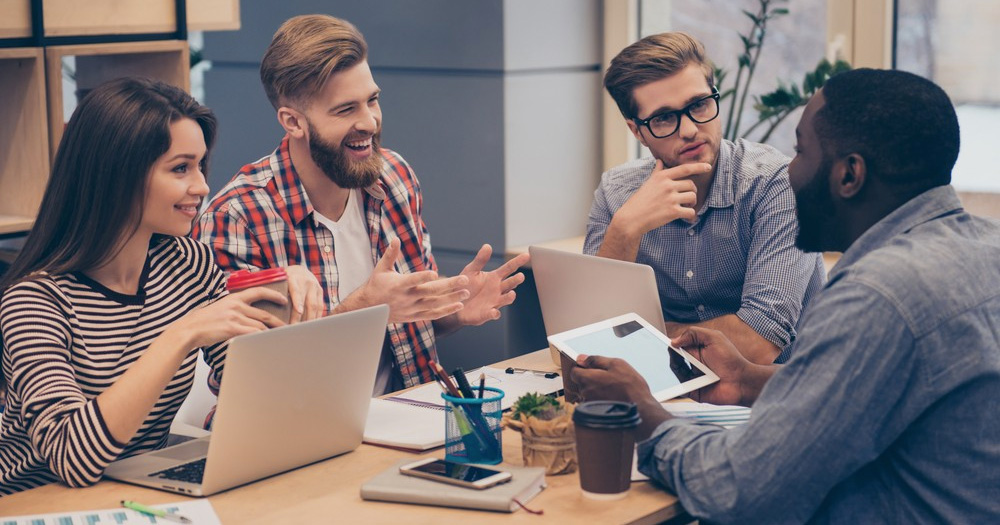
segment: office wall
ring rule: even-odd
[[[258,80],[259,61],[277,26],[293,15],[318,12],[342,17],[357,25],[368,41],[372,72],[382,91],[383,145],[400,153],[413,166],[424,191],[426,220],[441,271],[457,274],[486,241],[495,248],[493,267],[501,263],[505,248],[582,234],[594,187],[599,176],[600,8],[599,0],[367,0],[291,0],[279,3],[243,0],[241,31],[206,34],[205,57],[213,63],[205,78],[206,101],[217,113],[222,124],[208,182],[215,192],[244,164],[269,153],[279,143],[282,133]],[[532,288],[526,287],[502,321],[467,329],[439,341],[440,358],[448,366],[474,366],[544,347],[544,333]]]

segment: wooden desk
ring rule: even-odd
[[[360,485],[401,458],[417,454],[363,444],[355,451],[208,497],[223,524],[326,523],[404,523],[410,524],[474,523],[537,523],[542,520],[551,523],[660,523],[683,513],[675,497],[646,482],[634,483],[626,499],[612,502],[600,502],[582,498],[577,474],[547,477],[548,488],[528,504],[531,508],[544,510],[544,516],[535,516],[523,511],[508,514],[424,506],[363,501],[359,494]],[[72,490],[61,484],[50,485],[0,498],[0,516],[50,513],[113,508],[123,499],[155,504],[183,500],[186,496],[110,481],[103,481],[92,487]],[[541,370],[556,370],[546,349],[495,364],[502,368],[509,366]],[[505,429],[503,436],[505,464],[521,466],[520,434]],[[444,449],[440,448],[430,453],[443,458]]]

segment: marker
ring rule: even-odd
[[[461,367],[457,367],[453,372],[453,376],[457,386],[463,397],[467,399],[471,399],[475,397],[464,371]]]
[[[164,510],[152,508],[132,501],[124,500],[120,501],[121,506],[144,514],[166,519],[175,522],[188,524],[193,522],[190,519],[175,513],[168,512]]]

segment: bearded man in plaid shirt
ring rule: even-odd
[[[435,357],[435,337],[466,325],[478,325],[500,317],[500,308],[514,302],[514,289],[525,277],[516,270],[528,260],[526,255],[514,258],[490,273],[482,270],[493,252],[486,244],[458,277],[440,278],[432,253],[429,235],[421,215],[422,197],[418,180],[409,165],[397,153],[380,147],[381,116],[379,92],[367,63],[367,46],[361,33],[350,23],[327,15],[302,15],[284,22],[275,35],[261,63],[261,80],[286,135],[272,154],[244,167],[212,200],[192,234],[213,248],[218,264],[227,270],[305,266],[320,282],[319,288],[289,287],[294,312],[312,311],[319,305],[334,314],[383,303],[390,306],[390,318],[374,391],[376,395],[432,380],[428,362]]]

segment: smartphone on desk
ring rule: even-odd
[[[400,467],[401,474],[423,478],[473,489],[483,489],[510,481],[512,477],[511,473],[478,466],[457,463],[435,458],[425,458]]]

